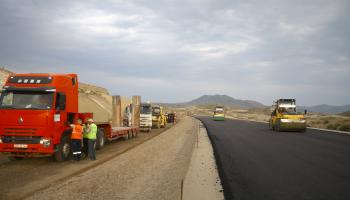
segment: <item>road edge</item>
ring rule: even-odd
[[[221,157],[218,151],[215,142],[213,142],[215,138],[213,138],[213,134],[210,134],[210,131],[205,123],[200,118],[196,117],[196,119],[197,119],[202,123],[206,130],[211,144],[213,148],[214,155],[217,168],[221,182],[223,189],[224,199],[231,199],[229,198],[233,196],[233,191],[231,191],[231,190],[228,184],[226,184],[230,181],[225,181],[227,176],[225,175],[223,165],[220,161],[220,160],[223,160],[219,158]]]
[[[212,200],[219,199],[224,199],[222,184],[219,174],[213,148],[206,128],[202,122],[196,118],[192,118],[198,122],[193,125],[197,126],[192,130],[196,130],[197,141],[193,148],[191,159],[189,166],[184,179],[183,188],[183,199],[208,199]]]

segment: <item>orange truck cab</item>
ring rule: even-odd
[[[71,129],[69,125],[73,123],[74,119],[80,118],[84,122],[94,114],[90,113],[78,113],[78,82],[76,74],[14,74],[9,76],[3,88],[0,100],[0,152],[4,152],[8,153],[10,157],[18,159],[25,157],[45,155],[52,155],[56,160],[61,161],[66,160],[70,154],[70,139]]]

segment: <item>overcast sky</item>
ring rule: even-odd
[[[146,0],[62,1],[0,0],[0,65],[16,72],[45,72],[78,73],[81,81],[105,87],[113,94],[128,95],[141,95],[143,100],[162,102],[182,102],[191,100],[205,94],[226,94],[239,99],[257,100],[267,105],[271,104],[273,99],[282,98],[296,98],[299,105],[312,105],[325,103],[336,105],[350,104],[350,1],[325,0],[303,1],[293,0],[257,1],[237,0],[212,0],[174,1]]]

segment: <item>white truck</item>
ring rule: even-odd
[[[152,127],[152,106],[151,104],[147,102],[148,103],[141,103],[140,110],[140,129],[141,131],[145,131],[150,132]]]

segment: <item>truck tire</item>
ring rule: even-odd
[[[137,137],[137,131],[133,131],[132,133],[134,138]],[[148,131],[146,132],[149,132],[149,128]]]
[[[99,150],[103,148],[105,144],[105,137],[104,130],[105,129],[102,128],[98,129],[96,140],[96,149]]]
[[[71,149],[71,142],[68,136],[69,135],[63,135],[61,139],[61,141],[59,145],[58,143],[57,150],[54,155],[54,159],[59,162],[65,161],[70,157]]]
[[[123,136],[123,138],[125,141],[129,139],[129,132]]]

